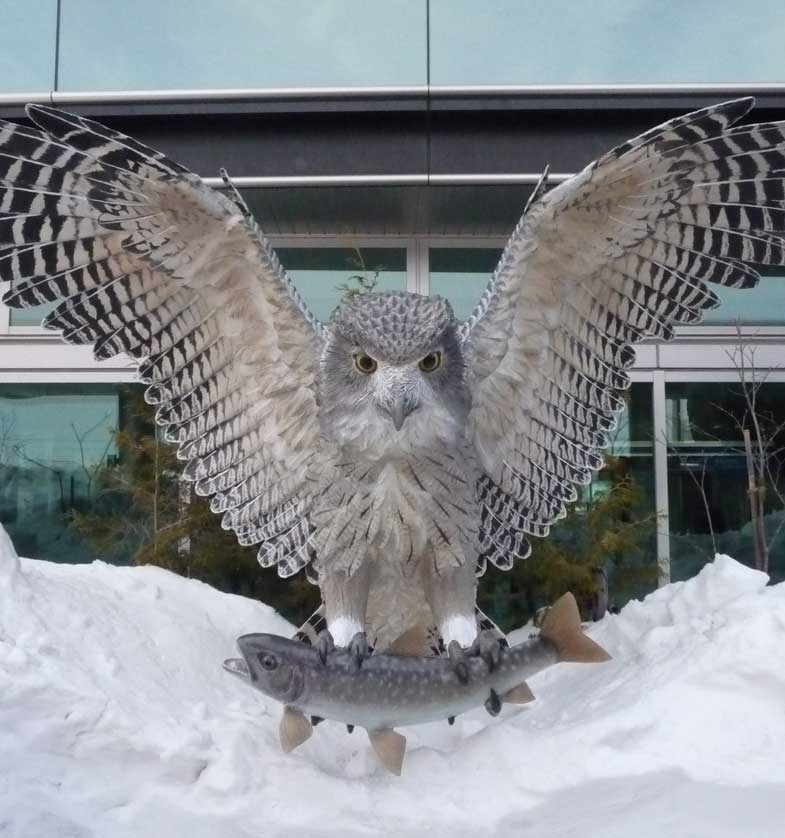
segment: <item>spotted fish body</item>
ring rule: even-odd
[[[380,735],[395,736],[401,741],[398,768],[402,759],[404,738],[393,733],[393,727],[447,719],[484,704],[492,696],[512,696],[534,674],[560,661],[568,660],[594,662],[608,660],[608,654],[581,632],[579,614],[573,597],[568,594],[556,603],[540,634],[514,647],[501,650],[498,663],[492,667],[480,655],[465,660],[468,678],[461,680],[452,661],[446,658],[384,654],[372,655],[358,667],[356,659],[346,651],[335,651],[323,662],[317,650],[310,646],[271,634],[247,634],[238,638],[237,644],[245,661],[227,660],[225,667],[236,674],[247,677],[250,684],[263,693],[283,703],[287,709],[282,728],[282,744],[289,750],[310,735],[309,729],[295,737],[300,740],[292,745],[291,733],[283,731],[296,715],[304,722],[306,715],[365,727],[378,754],[379,748],[373,737]]]
[[[501,696],[523,683],[530,676],[558,662],[558,651],[552,643],[540,637],[533,638],[513,648],[502,651],[500,662],[492,671],[481,657],[467,659],[468,682],[462,684],[452,663],[446,658],[413,657],[390,654],[372,655],[358,670],[355,659],[348,652],[336,651],[323,665],[316,650],[303,644],[273,635],[251,634],[238,638],[238,646],[248,664],[251,682],[254,687],[306,715],[329,719],[376,730],[446,719],[482,705],[492,689]],[[275,656],[278,666],[288,668],[291,674],[286,692],[276,694],[260,679],[254,680],[253,658],[260,655]]]

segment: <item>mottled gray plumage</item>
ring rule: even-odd
[[[440,343],[449,334],[455,342],[454,332],[457,326],[452,308],[447,300],[438,296],[425,297],[420,295],[398,292],[383,292],[370,294],[355,294],[350,296],[337,307],[330,320],[330,325],[349,343],[357,345],[363,344],[368,352],[377,358],[383,358],[389,363],[399,365],[419,360],[426,354],[425,347],[440,348]]]
[[[343,303],[329,323],[321,325],[309,312],[248,212],[163,155],[97,123],[40,105],[28,108],[36,129],[0,122],[0,276],[11,283],[3,298],[11,307],[59,302],[45,322],[71,343],[92,344],[98,359],[125,352],[137,359],[159,422],[185,462],[184,473],[243,544],[259,544],[259,561],[288,576],[307,566],[322,588],[328,625],[342,641],[364,626],[381,648],[413,623],[437,623],[443,636],[466,644],[474,638],[475,577],[488,561],[504,569],[529,553],[528,535],[544,536],[602,462],[602,450],[621,410],[635,343],[646,337],[669,338],[678,323],[696,323],[718,300],[706,282],[746,288],[759,281],[755,265],[785,265],[784,123],[733,126],[753,104],[739,99],[672,120],[616,148],[547,193],[544,180],[533,195],[474,314],[458,324],[445,300],[402,293],[357,296]]]

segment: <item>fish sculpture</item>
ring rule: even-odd
[[[444,719],[452,721],[456,715],[482,705],[493,715],[499,714],[503,702],[524,703],[534,698],[525,679],[558,662],[602,662],[611,658],[600,646],[583,633],[575,598],[569,593],[560,598],[548,612],[539,634],[514,647],[500,649],[494,660],[478,654],[467,656],[461,673],[448,658],[384,653],[372,655],[360,663],[347,651],[336,650],[323,658],[314,647],[276,635],[259,633],[242,635],[236,643],[244,659],[228,659],[223,666],[264,694],[284,704],[284,712],[280,726],[280,742],[285,753],[291,751],[312,736],[313,726],[326,718],[345,723],[351,732],[355,726],[363,727],[382,766],[400,776],[407,740],[393,728]]]

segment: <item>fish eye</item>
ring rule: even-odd
[[[274,655],[267,653],[260,653],[258,656],[259,661],[263,669],[270,671],[274,670],[277,666],[277,661]]]
[[[378,366],[376,360],[364,353],[356,353],[354,356],[354,361],[356,369],[360,372],[366,375],[369,375],[375,372]]]
[[[436,351],[430,353],[420,360],[418,366],[421,371],[426,372],[432,372],[439,368],[442,359],[441,352]]]

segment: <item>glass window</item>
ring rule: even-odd
[[[578,530],[585,543],[582,549],[600,556],[607,548],[607,556],[600,564],[608,579],[610,606],[621,607],[633,598],[641,598],[654,589],[657,583],[655,488],[653,449],[653,415],[652,388],[650,383],[633,383],[624,396],[628,408],[619,418],[618,426],[609,436],[609,446],[606,453],[606,467],[595,475],[590,485],[584,488],[576,510],[583,515],[584,526]],[[555,537],[559,538],[559,525],[554,528]]]
[[[572,0],[496,0],[484,3],[473,0],[430,0],[430,82],[435,85],[520,84],[681,83],[776,82],[785,80],[785,66],[781,46],[785,38],[785,17],[780,0],[761,0],[754,5],[754,15],[745,4],[726,0],[712,3],[665,0],[655,3],[632,3],[627,0],[595,0],[589,3]]]
[[[668,434],[668,467],[671,544],[671,576],[675,581],[693,576],[712,557],[715,550],[754,566],[754,560],[746,458],[741,427],[753,428],[752,417],[741,383],[672,383],[666,387]],[[766,457],[768,467],[764,521],[767,541],[771,542],[770,573],[777,582],[785,577],[785,533],[778,530],[785,517],[785,475],[783,455],[785,440],[785,383],[761,383],[757,390],[755,415],[768,442]]]
[[[393,290],[406,290],[406,248],[369,248],[317,247],[312,248],[276,248],[279,258],[313,313],[322,321],[327,320],[343,294],[352,289],[360,290],[364,281],[378,291]],[[42,319],[58,304],[52,303],[31,308],[10,310],[10,325],[15,326],[40,326]]]
[[[596,474],[591,484],[583,488],[576,503],[569,507],[567,517],[553,525],[549,536],[544,539],[531,537],[532,555],[528,560],[516,563],[510,571],[488,570],[478,590],[479,605],[496,619],[503,628],[511,628],[531,618],[538,608],[551,603],[555,597],[570,589],[582,600],[585,615],[593,613],[592,592],[600,574],[605,576],[608,589],[608,607],[620,608],[632,598],[641,598],[657,586],[655,490],[653,444],[652,386],[647,383],[634,383],[626,393],[627,411],[621,416],[618,427],[610,436],[605,468]]]
[[[457,318],[461,320],[467,319],[479,301],[497,264],[502,251],[498,248],[430,248],[429,253],[429,270],[430,294],[445,296],[451,303]]]
[[[430,292],[447,297],[451,302],[458,318],[465,319],[469,316],[482,295],[502,252],[501,248],[431,248],[429,252],[430,276]],[[703,325],[727,325],[739,322],[750,325],[775,325],[785,323],[785,275],[775,273],[775,269],[764,269],[760,284],[754,289],[725,288],[710,282],[711,289],[721,299],[721,305],[716,309],[705,311]]]
[[[52,302],[33,307],[20,309],[14,308],[9,309],[10,323],[11,326],[22,326],[29,327],[34,326],[38,327],[49,312],[53,310],[58,304],[57,302]]]
[[[117,463],[119,454],[114,432],[124,425],[125,406],[131,388],[121,385],[87,384],[0,384],[0,520],[9,533],[20,555],[64,562],[88,562],[98,556],[71,525],[74,513],[90,513],[110,501],[101,490],[99,474],[102,469]],[[101,558],[120,561],[131,555],[122,551],[116,554],[102,554]]]
[[[179,0],[137,0],[133,3],[115,3],[104,0],[69,0],[62,5],[59,80],[60,90],[102,90],[135,89],[414,85],[426,83],[426,5],[424,0],[387,0],[383,3],[369,3],[363,0],[267,0],[258,3],[239,0],[202,0],[196,3]],[[122,49],[118,49],[118,33],[122,33]]]
[[[374,291],[406,290],[406,248],[367,248],[317,247],[313,248],[276,248],[281,262],[314,315],[325,323],[343,295],[351,291],[372,287]]]
[[[760,283],[753,289],[726,288],[709,282],[711,290],[721,299],[721,304],[718,308],[705,312],[703,323],[707,325],[724,325],[739,322],[751,325],[777,325],[785,322],[785,275],[778,275],[771,270],[763,269]]]
[[[12,1],[0,4],[2,19],[0,27],[0,92],[27,92],[50,91],[54,86],[57,0],[29,0],[25,2]]]

